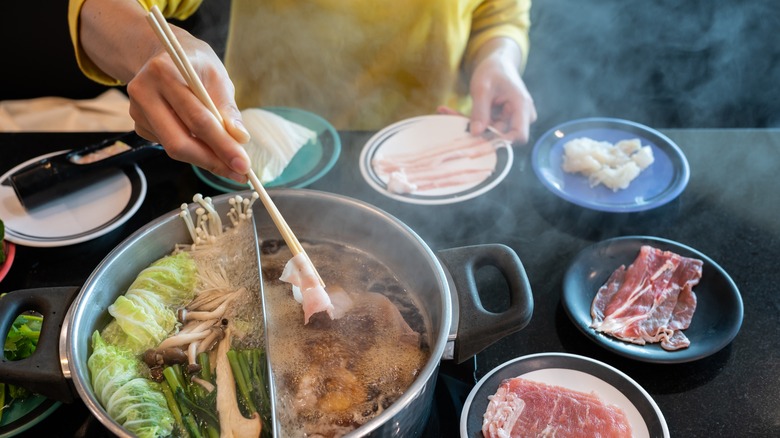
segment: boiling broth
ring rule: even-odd
[[[305,326],[301,305],[293,299],[290,285],[278,280],[285,265],[292,255],[283,242],[272,240],[262,243],[262,263],[269,341],[268,349],[277,386],[277,414],[282,436],[310,436],[339,437],[357,428],[386,409],[406,391],[418,375],[430,356],[429,340],[425,320],[407,287],[388,268],[366,253],[340,244],[324,242],[304,242],[303,245],[330,292],[342,288],[352,300],[354,306],[340,319],[330,320],[325,313],[315,314]]]

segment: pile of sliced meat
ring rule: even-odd
[[[467,184],[474,184],[484,180],[495,171],[495,161],[489,166],[479,159],[494,152],[499,147],[511,147],[510,143],[500,138],[490,139],[465,133],[463,135],[438,146],[418,152],[385,156],[379,153],[372,161],[372,165],[377,174],[387,179],[387,190],[396,193],[407,193],[452,187]]]
[[[687,329],[691,322],[698,301],[692,287],[697,285],[702,275],[702,261],[645,245],[640,248],[639,255],[629,267],[620,266],[599,290],[591,306],[592,323],[591,327],[598,331],[628,342],[643,345],[647,343],[661,343],[662,348],[670,351],[688,347],[691,343],[681,330]]]
[[[594,437],[613,438],[632,436],[631,427],[625,414],[620,408],[603,403],[596,394],[580,392],[565,388],[517,377],[504,380],[495,394],[489,397],[489,403],[483,418],[482,434],[487,438],[547,437],[568,438],[575,437],[590,438]]]

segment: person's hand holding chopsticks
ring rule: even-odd
[[[83,6],[82,15],[101,15],[101,20],[113,22],[111,26],[90,26],[91,20],[82,20],[81,39],[85,53],[106,73],[127,84],[130,101],[130,115],[134,119],[136,132],[146,139],[160,143],[171,158],[190,163],[219,175],[244,183],[249,168],[249,158],[241,145],[249,140],[249,135],[243,127],[241,116],[234,99],[234,87],[221,61],[208,44],[194,37],[183,29],[171,26],[177,38],[224,120],[224,127],[191,91],[163,46],[146,21],[147,12],[135,1],[88,0]]]

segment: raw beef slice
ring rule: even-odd
[[[598,291],[591,308],[592,321],[591,328],[625,341],[637,344],[654,343],[660,342],[662,347],[667,350],[675,350],[688,347],[691,343],[681,330],[687,329],[695,312],[697,299],[692,289],[701,279],[703,262],[697,259],[684,257],[669,251],[665,251],[646,245],[641,247],[638,256],[627,269],[623,265],[616,269],[607,281]]]

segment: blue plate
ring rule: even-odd
[[[264,184],[267,188],[275,187],[298,188],[305,187],[316,181],[326,174],[335,164],[341,152],[341,143],[339,135],[333,126],[323,118],[310,112],[295,108],[277,107],[263,107],[262,109],[272,112],[288,120],[299,124],[317,132],[317,139],[301,147],[281,175],[271,182]],[[240,184],[230,179],[216,175],[192,165],[194,172],[200,179],[213,188],[225,193],[246,190],[251,188],[249,184]]]
[[[557,126],[546,132],[535,144],[532,154],[532,166],[537,176],[548,189],[565,200],[580,206],[595,210],[609,212],[633,212],[646,210],[658,207],[671,201],[681,194],[688,182],[690,173],[688,162],[679,147],[671,140],[660,132],[646,126],[626,120],[607,118],[588,118],[568,122]],[[614,143],[625,139],[639,138],[643,146],[651,146],[655,162],[639,174],[627,188],[616,192],[602,185],[590,187],[587,176],[567,173],[561,168],[565,143],[580,137],[586,137],[599,141]]]
[[[564,276],[563,285],[562,304],[569,317],[586,336],[608,350],[625,357],[649,363],[680,363],[694,361],[718,352],[732,341],[740,329],[743,318],[743,303],[738,288],[726,272],[710,258],[696,250],[671,240],[646,236],[626,236],[606,240],[592,245],[582,250],[574,259]],[[689,347],[674,351],[666,351],[657,344],[638,345],[626,342],[596,331],[590,327],[592,320],[590,309],[597,292],[615,270],[622,265],[629,266],[637,256],[642,245],[649,245],[662,250],[670,251],[685,257],[697,258],[703,261],[702,277],[693,290],[697,297],[697,305],[689,328],[683,331],[691,342]]]

